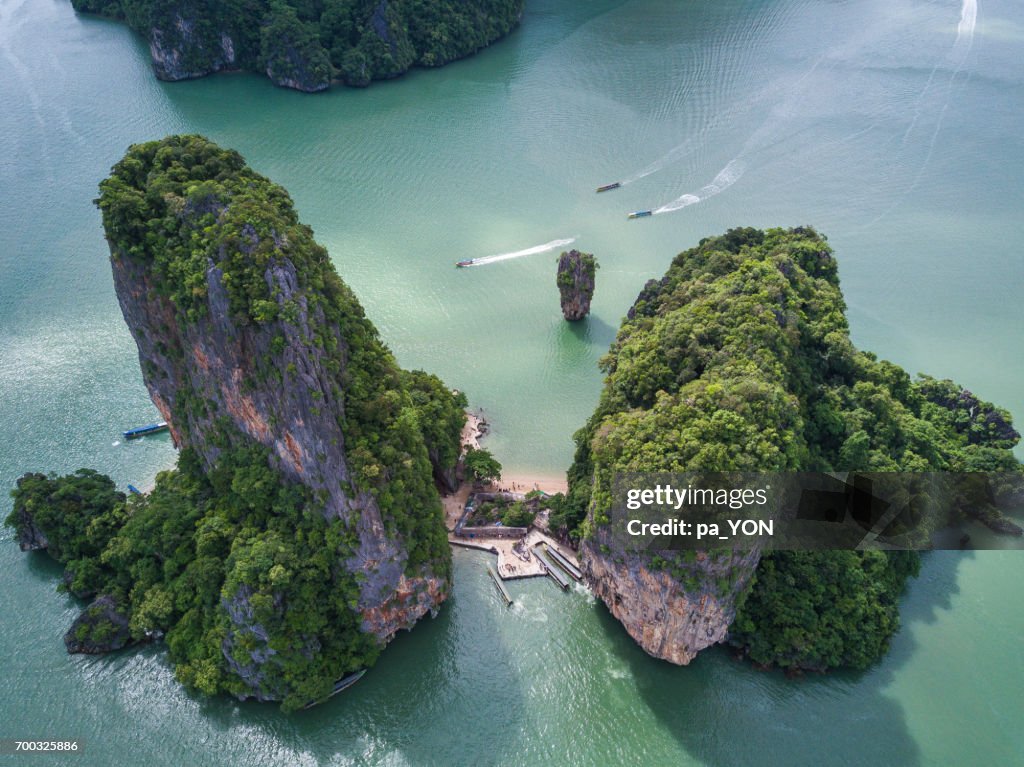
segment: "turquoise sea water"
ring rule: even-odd
[[[339,89],[315,97],[277,89],[262,78],[242,74],[162,85],[151,76],[145,44],[121,25],[74,14],[65,0],[0,0],[0,486],[8,488],[23,470],[66,471],[86,464],[141,486],[174,461],[166,436],[124,444],[119,432],[155,418],[115,299],[94,197],[97,183],[130,142],[197,131],[241,151],[253,166],[287,188],[403,365],[436,371],[486,411],[496,430],[489,444],[509,470],[558,474],[571,461],[571,435],[592,410],[600,387],[597,361],[644,280],[661,275],[673,254],[733,225],[816,225],[836,247],[854,340],[911,370],[955,379],[1024,419],[1023,303],[1024,111],[1024,11],[1014,2],[737,2],[530,0],[521,29],[477,57],[360,91]],[[77,606],[53,591],[57,570],[43,558],[21,555],[5,533],[0,545],[0,646],[6,693],[0,705],[0,737],[81,737],[88,741],[79,764],[601,764],[638,761],[679,764],[1024,764],[1024,730],[1018,722],[1024,684],[1024,602],[1017,587],[1024,570],[1020,552],[931,555],[905,601],[904,626],[889,657],[871,672],[792,681],[733,662],[725,651],[706,652],[688,669],[649,660],[586,593],[562,594],[543,581],[512,584],[515,608],[503,610],[476,554],[456,553],[456,593],[438,618],[401,637],[351,692],[306,715],[286,717],[267,706],[190,699],[155,648],[103,658],[69,657],[59,641]],[[511,252],[570,237],[602,260],[593,315],[578,327],[560,320],[552,251],[463,271],[454,260]],[[670,208],[644,221],[626,221],[631,209]],[[623,189],[597,196],[594,186],[629,180]]]

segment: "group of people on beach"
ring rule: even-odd
[[[499,487],[497,492],[522,492],[526,491],[526,486],[515,482],[512,482],[510,487]],[[533,489],[536,490],[537,488],[535,484]]]

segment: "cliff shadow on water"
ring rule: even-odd
[[[583,342],[603,348],[607,348],[615,338],[617,330],[599,316],[595,314],[590,314],[583,320],[571,323],[559,323],[565,331],[564,335],[570,335]]]
[[[940,612],[952,610],[952,597],[959,593],[958,578],[959,565],[974,552],[938,552],[923,556],[920,578],[911,581],[899,607],[903,626],[893,639],[890,651],[880,662],[864,672],[837,671],[789,678],[779,670],[761,670],[750,662],[736,659],[728,647],[720,646],[703,651],[689,666],[678,667],[648,656],[628,637],[621,625],[599,601],[595,606],[617,654],[629,665],[639,696],[687,752],[705,764],[726,767],[757,764],[767,767],[841,762],[852,765],[898,764],[906,766],[923,764],[920,749],[911,733],[904,708],[889,691],[899,670],[906,664],[918,647],[911,630],[918,624],[935,624]]]
[[[616,330],[597,315],[591,314],[583,319],[575,322],[567,322],[559,317],[557,321],[552,323],[550,334],[552,341],[550,354],[558,363],[558,370],[564,369],[567,374],[579,369],[580,362],[591,358],[596,349],[599,356],[615,338]]]
[[[428,764],[446,765],[466,763],[467,754],[472,754],[474,764],[516,764],[516,737],[495,737],[498,728],[514,728],[528,720],[528,705],[522,688],[510,674],[516,666],[511,649],[501,641],[501,623],[511,617],[482,568],[490,555],[458,550],[455,555],[455,590],[434,619],[423,619],[412,632],[401,632],[383,652],[380,661],[354,687],[310,710],[287,714],[274,707],[224,698],[199,699],[207,726],[227,738],[264,738],[274,750],[266,755],[267,763],[291,763],[281,753],[312,756],[317,764],[327,764],[341,757],[357,761],[373,753],[371,763]]]

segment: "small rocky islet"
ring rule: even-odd
[[[572,322],[581,320],[589,314],[591,302],[594,293],[596,271],[599,267],[597,260],[593,255],[573,249],[561,254],[558,261],[556,280],[560,295],[561,310],[565,319]]]

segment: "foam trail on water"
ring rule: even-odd
[[[473,266],[479,266],[541,253],[550,251],[560,247],[566,246],[575,242],[576,237],[569,237],[571,238],[558,239],[539,245],[513,252],[499,254],[473,259]]]
[[[641,170],[624,179],[620,182],[623,187],[644,178],[657,172],[666,166],[689,154],[694,150],[693,145],[694,143],[692,139],[679,145],[668,152],[660,158]]]
[[[972,43],[977,19],[977,0],[963,0],[961,11],[961,16],[957,31],[957,37],[954,49],[965,44],[968,46]]]
[[[769,85],[743,106],[736,106],[717,114],[698,131],[654,161],[644,168],[623,179],[620,183],[625,186],[651,175],[697,151],[701,144],[711,132],[730,120],[738,113],[747,109],[761,108],[765,104],[792,97],[794,93],[798,92],[805,80],[812,76],[826,57],[823,53],[793,84]]]
[[[675,211],[703,201],[718,194],[732,186],[744,173],[746,165],[738,159],[734,159],[727,164],[715,177],[711,182],[703,187],[696,194],[686,193],[675,200],[654,210],[654,214],[660,214]]]
[[[954,84],[966,64],[972,48],[978,10],[977,0],[962,0],[960,20],[957,29],[957,37],[946,59],[952,64],[952,71],[946,84],[945,100],[935,119],[935,123],[924,159],[909,186],[884,210],[864,225],[859,231],[869,228],[892,212],[920,182],[931,160],[952,96]],[[904,135],[904,144],[916,124],[920,109]],[[919,103],[931,87],[932,79],[930,77],[924,91],[919,98]],[[933,77],[938,66],[932,72]]]

